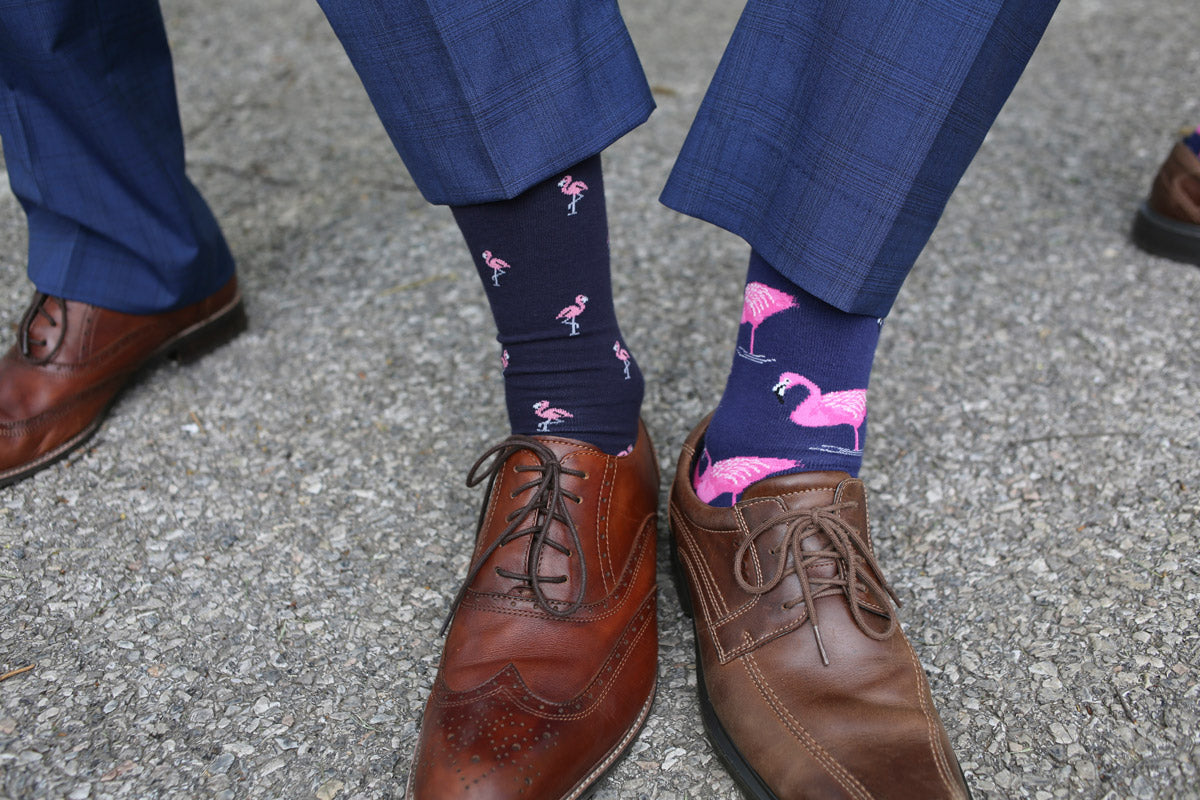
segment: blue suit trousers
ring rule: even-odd
[[[663,203],[738,233],[792,280],[829,302],[856,313],[885,314],[956,184],[1022,70],[1054,9],[1054,0],[749,0],[664,192]],[[151,312],[189,304],[216,290],[233,272],[233,262],[213,216],[187,177],[170,57],[156,0],[0,0],[0,133],[12,186],[28,216],[30,278],[44,292],[129,312]],[[647,118],[653,107],[650,91],[614,0],[319,0],[415,182],[431,203],[465,204],[504,199],[599,151]]]

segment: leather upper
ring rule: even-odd
[[[472,559],[474,577],[460,594],[422,724],[407,796],[420,800],[448,798],[577,798],[628,746],[649,711],[657,670],[656,549],[657,464],[644,426],[631,455],[613,457],[579,441],[547,436],[528,437],[551,453],[515,446],[502,450],[486,501]],[[522,515],[539,491],[547,492],[543,510]],[[540,575],[542,602],[531,587],[533,574]],[[542,541],[532,532],[548,520]],[[551,456],[560,466],[548,469]]]
[[[697,498],[688,476],[707,421],[694,431],[682,452],[670,502],[672,536],[686,576],[706,691],[718,719],[741,756],[781,800],[801,798],[963,798],[968,795],[916,655],[896,622],[891,595],[873,555],[864,485],[842,472],[812,472],[769,478],[749,487],[734,508],[713,508]]]

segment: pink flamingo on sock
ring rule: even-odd
[[[503,349],[501,355],[500,359],[503,370],[507,369],[509,365],[509,354],[507,349]]]
[[[498,278],[508,270],[510,266],[507,262],[493,255],[490,250],[485,250],[482,254],[485,264],[492,269],[493,286],[499,287]]]
[[[569,204],[569,216],[577,214],[575,206],[588,187],[584,182],[577,180],[573,180],[570,175],[566,175],[557,184],[562,193],[573,198]]]
[[[800,462],[787,459],[763,457],[735,457],[713,461],[706,447],[701,455],[708,462],[704,473],[700,472],[698,460],[694,468],[693,479],[693,486],[699,498],[706,503],[727,492],[732,494],[732,502],[736,503],[740,494],[751,484],[770,475],[801,466]]]
[[[617,457],[624,457],[629,456],[633,452],[635,444],[631,444],[617,454]]]
[[[849,424],[854,429],[855,441],[855,450],[860,450],[859,429],[866,417],[866,389],[856,389],[822,394],[821,389],[811,380],[792,372],[783,372],[773,390],[782,405],[785,392],[794,385],[801,385],[809,389],[809,395],[789,414],[789,419],[797,425],[805,427],[829,427]]]
[[[614,342],[613,349],[617,359],[624,363],[624,377],[626,381],[631,379],[630,371],[631,361],[631,357],[628,351],[622,347],[618,339]]]
[[[561,408],[551,407],[549,401],[545,400],[540,400],[533,405],[533,409],[536,415],[542,420],[537,427],[537,431],[543,433],[547,433],[551,424],[559,423],[568,418],[573,418],[573,414]]]
[[[575,303],[564,308],[556,315],[556,319],[571,327],[570,337],[578,334],[578,328],[577,317],[584,312],[588,297],[582,294],[575,296]]]
[[[752,327],[749,351],[748,355],[754,356],[754,338],[758,326],[770,316],[796,306],[794,297],[786,293],[759,282],[750,282],[745,287],[743,312],[740,323],[750,323]]]

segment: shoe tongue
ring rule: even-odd
[[[809,492],[822,489],[833,491],[844,481],[854,480],[848,473],[837,471],[811,471],[769,477],[748,486],[739,499],[743,501],[758,498],[772,498],[799,492]]]
[[[868,549],[872,547],[869,534],[865,491],[862,482],[841,470],[798,473],[767,478],[748,487],[738,504],[747,532],[777,520],[772,533],[762,540],[759,548],[780,546],[786,531],[786,519],[780,520],[780,512],[800,512],[841,503],[835,514],[854,530]],[[811,551],[829,547],[829,533],[815,529],[799,543],[802,550]],[[810,577],[832,579],[839,568],[831,561],[807,567]],[[881,596],[874,599],[878,603],[886,606],[887,600]],[[774,499],[775,503],[763,503],[762,499]]]

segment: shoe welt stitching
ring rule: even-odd
[[[618,675],[636,649],[634,645],[641,641],[652,624],[652,620],[649,615],[639,612],[643,617],[629,634],[629,642],[619,642],[617,646],[623,646],[624,651],[613,670],[613,675]],[[613,678],[607,681],[603,690],[595,696],[587,711],[581,711],[574,714],[561,714],[554,716],[554,720],[581,720],[585,717],[591,716],[600,702],[612,691],[612,687],[617,685],[617,680]],[[649,608],[656,609],[656,603],[648,603]],[[536,713],[531,709],[527,709],[532,714]],[[521,706],[520,701],[515,704]],[[587,686],[593,685],[595,681]]]
[[[615,484],[616,459],[606,459],[601,483],[600,500],[596,511],[597,515],[603,513],[603,525],[597,527],[602,528],[601,539],[604,545],[597,547],[601,571],[600,579],[606,595],[616,585],[607,577],[613,574],[612,565],[613,561],[609,548],[613,545],[610,536],[610,528],[612,516],[612,491],[610,487]]]
[[[656,679],[649,696],[641,709],[637,718],[626,733],[609,754],[577,786],[569,795],[565,796],[562,800],[577,800],[603,772],[623,754],[628,746],[637,735],[649,714],[656,693]]]
[[[937,725],[934,716],[930,712],[931,694],[915,652],[911,645],[901,631],[901,639],[906,648],[916,677],[918,697],[922,713],[926,719],[929,742],[939,774],[942,779],[943,783],[952,795],[957,795],[957,790],[952,781],[951,774],[941,743]]]
[[[623,636],[616,646],[623,649],[622,655],[614,667],[613,676],[619,675],[633,653],[636,649],[635,645],[641,640],[652,626],[656,612],[656,603],[651,601],[644,603],[637,616],[642,618],[633,620],[634,627]],[[514,704],[535,715],[558,720],[577,720],[590,716],[617,683],[615,677],[606,681],[604,689],[595,696],[587,711],[570,714],[558,714],[551,717],[538,713],[531,708],[525,707],[520,700],[514,700]],[[588,685],[588,689],[595,684],[594,680]],[[647,613],[647,609],[655,613]],[[556,705],[569,705],[565,703]]]
[[[696,635],[701,636],[701,627],[699,623],[700,614],[704,615],[704,634],[713,645],[716,651],[719,663],[725,664],[729,659],[720,641],[712,632],[712,626],[706,609],[703,603],[698,603],[693,606],[696,617]],[[684,568],[690,572],[694,569],[691,563],[693,558],[689,552],[681,549],[680,556],[684,563]],[[684,587],[685,592],[689,587]]]
[[[712,643],[717,653],[719,662],[724,664],[743,654],[751,651],[759,645],[781,633],[799,628],[807,618],[805,614],[757,638],[752,637],[749,632],[744,632],[748,643],[730,650],[726,649],[715,630],[727,625],[753,610],[761,602],[761,597],[756,597],[739,607],[737,611],[723,615],[715,623],[707,608],[702,607],[705,634]],[[700,578],[704,589],[716,593],[715,587],[711,587],[711,577],[706,570],[702,570],[693,563],[704,559],[697,557],[693,557],[687,548],[680,548],[680,556],[688,569],[689,575]]]
[[[654,601],[654,594],[649,594],[627,629],[614,647],[622,650],[621,656],[614,666],[613,675],[619,674],[625,664],[636,649],[635,645],[642,639],[650,628],[656,614],[657,605]],[[575,720],[587,717],[618,681],[611,679],[607,681],[603,690],[596,695],[587,712],[570,714],[556,713],[548,714],[532,705],[530,698],[537,697],[511,665],[501,671],[500,676],[510,673],[514,675],[514,682],[518,684],[525,697],[510,695],[510,703],[535,717],[558,720]],[[498,683],[485,691],[472,690],[455,694],[459,696],[437,696],[436,686],[434,695],[436,704],[442,707],[462,706],[479,702],[495,694],[511,692],[512,687]],[[576,697],[562,703],[549,703],[537,699],[538,707],[551,706],[561,708],[575,703]],[[585,693],[595,684],[594,680],[577,697]]]
[[[94,395],[111,391],[113,396],[101,409],[94,419],[99,423],[106,415],[108,404],[120,392],[121,386],[114,389],[110,386],[127,378],[126,373],[106,379],[101,383],[93,385],[72,396],[66,401],[48,410],[29,418],[0,423],[0,436],[16,436],[25,435],[30,431],[75,413],[80,405]]]
[[[716,585],[707,569],[701,569],[697,566],[688,572],[701,583],[701,587],[713,609],[720,611],[719,619],[726,619],[731,613]],[[679,524],[680,532],[676,535],[677,543],[684,544],[679,549],[686,560],[692,560],[691,551],[697,547],[691,526],[676,508],[671,509],[676,512],[676,517],[681,520]],[[703,558],[695,557],[699,562],[703,563]],[[721,533],[713,531],[707,531],[711,533]],[[706,617],[712,616],[706,613]]]
[[[513,665],[509,664],[489,681],[495,682],[487,689],[479,688],[458,692],[449,689],[439,690],[446,683],[438,681],[431,696],[431,702],[442,707],[452,707],[477,703],[497,693],[509,691],[513,688],[501,680],[507,676],[529,698],[534,698],[539,708],[533,708],[529,699],[514,696],[510,698],[512,703],[535,716],[550,719],[571,719],[582,718],[587,714],[550,714],[540,713],[541,708],[547,705],[560,708],[569,706],[588,691],[595,683],[595,678],[575,697],[561,703],[547,702],[541,699],[529,688]],[[646,595],[639,608],[614,646],[614,650],[623,653],[614,666],[614,674],[618,673],[635,649],[634,644],[641,639],[655,618],[657,606],[655,594],[651,592]],[[596,696],[596,702],[603,698],[617,681],[609,680],[606,688]],[[611,656],[601,666],[611,660]]]
[[[789,730],[839,784],[849,793],[862,800],[872,800],[872,795],[835,757],[822,747],[802,725],[789,712],[771,687],[766,681],[751,653],[742,657],[743,664],[764,699]]]

